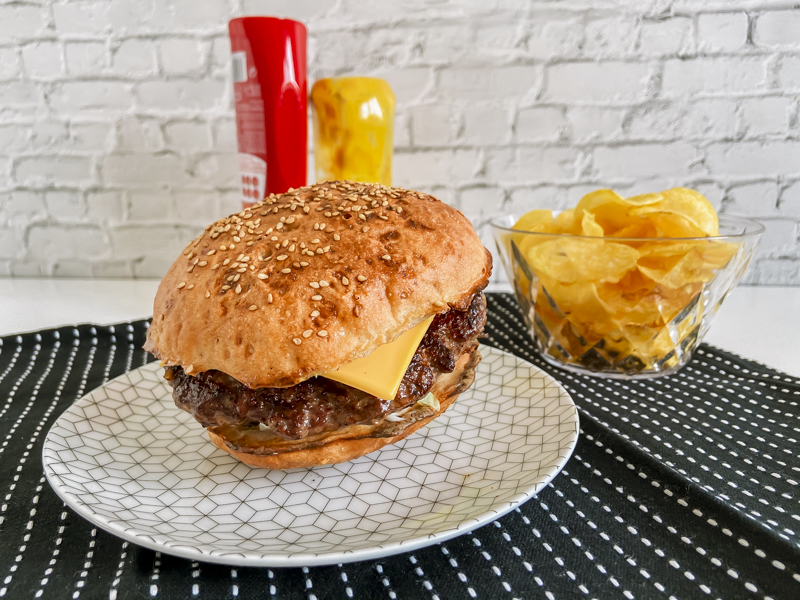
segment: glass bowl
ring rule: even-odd
[[[731,216],[719,216],[719,236],[699,238],[621,238],[527,232],[512,229],[518,216],[508,215],[490,222],[504,267],[513,287],[535,345],[544,360],[551,364],[574,372],[612,378],[627,379],[657,377],[675,372],[688,362],[694,350],[701,342],[722,302],[743,276],[765,228],[753,220]]]

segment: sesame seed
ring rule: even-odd
[[[235,242],[240,242],[241,240],[242,239],[238,236],[233,236],[234,243]]]
[[[205,298],[209,298],[211,294],[210,291],[206,291],[205,294]]]
[[[359,218],[364,221],[366,221],[366,215],[364,214],[359,214]]]
[[[402,207],[397,207],[396,210],[398,213],[402,213],[403,211]]]
[[[232,243],[230,246],[229,244],[229,250],[231,250],[235,249],[235,247]]]
[[[289,250],[290,252],[294,252],[296,248],[296,245],[293,243],[290,247],[289,245]]]
[[[317,332],[317,336],[325,338],[328,334],[326,330],[321,330]]]
[[[223,266],[224,266],[228,265],[231,261],[230,262],[230,258],[226,258],[223,262]]]
[[[330,245],[323,247],[323,252],[329,252],[331,248],[331,246]]]
[[[293,340],[292,340],[295,345],[301,345],[302,341],[300,338],[293,338]]]
[[[362,232],[366,232],[365,233],[370,230],[369,226],[365,225],[362,228]]]
[[[391,256],[387,254],[384,255],[380,257],[384,260],[390,260],[391,258]]]
[[[240,284],[238,284],[235,289],[235,293],[238,294],[242,291],[242,288]]]
[[[319,285],[324,288],[327,287],[329,287],[330,284],[325,280],[320,280]]]
[[[269,277],[268,276],[266,273],[260,273],[257,275],[258,279],[265,280]]]
[[[251,259],[249,258],[251,257],[242,255],[239,259],[242,262],[247,262]]]
[[[388,217],[384,215],[379,215],[379,217],[383,220],[388,220]]]
[[[234,276],[233,281],[235,282],[239,281],[240,277],[241,277],[241,273],[240,272],[236,272],[238,273]]]
[[[290,268],[285,268],[281,270],[281,273],[286,274],[292,273]]]
[[[186,284],[186,282],[181,282],[177,287],[178,289],[182,289]]]
[[[311,336],[313,332],[311,329],[307,329],[309,330],[305,330],[302,335],[303,335],[304,338],[307,338]]]
[[[312,243],[316,244],[320,243],[320,239],[318,238],[316,238],[312,240]]]
[[[288,256],[284,254],[283,254],[276,257],[276,260],[281,261],[282,261],[288,258]]]
[[[234,262],[229,266],[234,269],[239,267],[240,263],[238,262]]]
[[[330,211],[327,211],[324,213],[325,217],[329,217],[328,218],[332,216]]]
[[[255,305],[250,305],[248,308],[249,311],[254,311],[258,309],[259,308]]]
[[[282,242],[281,246],[285,248],[289,243],[289,240],[287,239]]]
[[[312,300],[317,301],[322,300],[322,296],[317,294],[318,295],[313,295],[311,298]]]
[[[255,242],[253,241],[248,241],[246,244],[247,248],[248,247],[252,246]]]
[[[319,230],[319,225],[320,224],[316,223],[314,225],[314,230]]]
[[[187,272],[191,273],[193,270],[194,269],[194,265],[191,265],[187,270]]]
[[[195,254],[192,250],[187,257],[188,260],[191,260],[194,256]]]
[[[270,292],[270,294],[268,294],[268,303],[273,303],[273,296]]]
[[[366,280],[367,278],[365,276],[361,275],[360,274],[357,278],[358,281],[361,282],[367,281]]]
[[[304,261],[301,261],[300,264],[301,267],[305,267],[309,265],[309,263]]]
[[[278,241],[279,238],[277,236],[273,236],[269,239],[272,241]]]
[[[246,272],[247,268],[246,266],[245,266],[238,269],[237,270],[238,273],[242,273]]]
[[[319,226],[319,230],[322,231],[326,228],[326,224],[324,223],[323,223]]]
[[[314,281],[313,281],[309,283],[310,287],[311,287],[315,289],[319,289],[320,288],[320,284]]]
[[[232,287],[228,285],[223,285],[221,289],[224,291],[226,291]]]
[[[305,249],[306,248],[306,244],[303,242],[302,241],[299,245],[301,249]]]
[[[349,284],[349,279],[345,276],[343,276],[342,279],[342,284],[346,286],[350,285]]]
[[[284,224],[279,222],[276,226],[276,230],[280,230],[282,229]]]
[[[434,304],[435,306],[440,307],[444,306],[444,303],[441,301],[435,301]]]
[[[320,314],[320,312],[316,310],[315,310],[310,313],[310,315],[313,319],[314,318],[318,317]]]
[[[341,238],[340,238],[339,234],[335,233],[334,233],[333,237],[335,241],[340,241]]]
[[[190,290],[194,288],[195,286],[195,284],[190,284],[187,286],[187,290]]]
[[[296,268],[300,268],[301,265],[297,262],[293,262],[292,265],[292,266]]]

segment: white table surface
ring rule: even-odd
[[[107,324],[151,316],[153,299],[159,282],[155,280],[0,278],[0,336],[77,323]],[[716,346],[796,376],[800,376],[800,287],[740,286],[732,292],[714,320],[705,341]],[[489,291],[507,291],[503,287]]]

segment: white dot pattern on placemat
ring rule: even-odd
[[[654,380],[605,380],[556,370],[556,375],[570,392],[582,412],[671,468],[688,482],[699,485],[713,496],[759,525],[800,548],[798,529],[786,525],[787,516],[800,527],[800,508],[797,502],[800,468],[789,464],[800,452],[800,435],[798,401],[774,403],[775,397],[763,392],[763,402],[747,398],[743,392],[759,388],[776,389],[782,383],[784,393],[800,398],[800,385],[791,377],[770,376],[741,368],[736,362],[711,355],[703,348],[699,348],[692,363],[671,377]],[[544,366],[544,362],[537,356],[514,302],[509,296],[495,296],[491,307],[503,318],[491,319],[486,328],[492,341],[512,347],[535,364]],[[727,375],[725,379],[713,376],[714,372]],[[756,416],[756,407],[767,413]],[[758,471],[759,477],[753,477],[753,467]],[[747,474],[738,464],[747,465]],[[693,368],[698,362],[703,369]]]
[[[485,347],[474,385],[440,418],[402,442],[345,464],[288,471],[270,471],[250,468],[215,448],[191,417],[175,407],[159,366],[152,364],[126,374],[89,394],[61,416],[48,435],[43,454],[48,477],[65,500],[93,522],[140,544],[206,560],[244,564],[314,564],[346,561],[390,553],[453,535],[511,509],[552,478],[570,455],[577,436],[577,413],[569,397],[548,376],[508,353]]]
[[[110,363],[112,377],[148,362],[148,355],[142,351],[146,321],[109,327],[82,326],[0,338],[0,409],[8,402],[11,389],[37,352],[34,368],[19,384],[0,426],[2,440],[40,384],[37,398],[0,455],[0,467],[10,474],[0,490],[0,538],[14,548],[25,546],[25,552],[0,553],[0,588],[7,587],[6,597],[17,597],[22,585],[29,597],[69,596],[82,580],[81,597],[135,598],[301,597],[396,598],[628,598],[626,591],[638,598],[749,597],[779,600],[800,597],[800,556],[790,541],[778,536],[768,518],[782,527],[795,527],[789,509],[796,505],[797,464],[767,444],[790,449],[798,436],[798,381],[706,346],[682,372],[666,379],[636,383],[580,379],[543,366],[569,386],[585,417],[575,459],[533,499],[491,524],[436,546],[376,561],[306,569],[228,569],[163,555],[123,541],[93,527],[59,502],[48,485],[42,485],[39,461],[22,459],[40,454],[44,435],[56,414],[87,390],[100,383]],[[509,297],[489,294],[489,340],[539,365]],[[788,513],[760,516],[734,509],[715,489],[744,505],[747,496],[738,498],[702,466],[724,474],[735,468],[760,482],[748,489]],[[703,455],[662,429],[666,426],[693,442],[693,430],[713,439],[714,454]],[[49,376],[40,380],[56,341],[62,344]],[[762,453],[741,452],[731,441],[743,441]],[[98,544],[86,570],[87,547],[93,538]],[[726,459],[723,450],[740,453]],[[418,561],[411,569],[409,555]],[[306,591],[306,578],[314,585]]]

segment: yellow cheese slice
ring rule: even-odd
[[[398,391],[400,383],[417,349],[434,318],[431,317],[404,333],[394,341],[380,346],[367,356],[355,360],[323,375],[322,376],[364,391],[382,399],[394,399]]]

